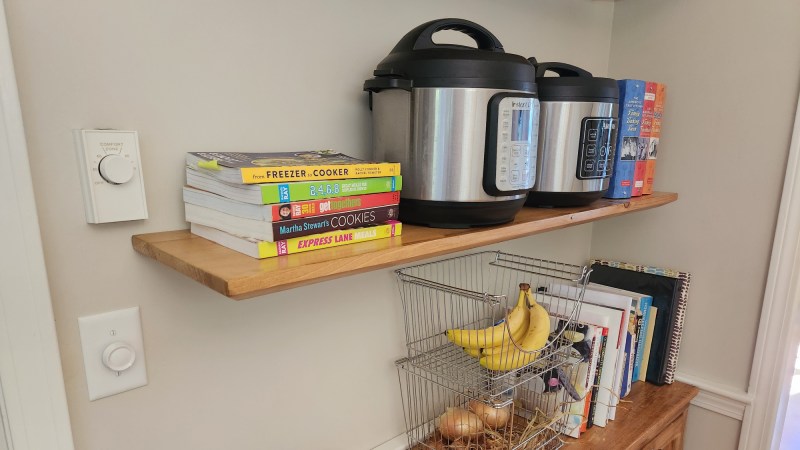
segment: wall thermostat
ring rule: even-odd
[[[148,218],[138,140],[138,133],[134,131],[112,130],[74,130],[75,143],[78,156],[86,219],[88,223],[104,223],[145,219]]]

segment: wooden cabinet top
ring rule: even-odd
[[[638,382],[633,384],[631,393],[619,403],[615,421],[609,421],[605,429],[595,426],[585,432],[579,439],[563,438],[568,444],[564,447],[570,450],[638,450],[656,437],[687,409],[691,400],[698,394],[698,388],[681,382],[675,382],[670,385],[658,386],[648,383]]]

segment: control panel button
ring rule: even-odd
[[[534,174],[523,173],[524,167],[531,166],[535,168],[536,145],[539,122],[539,103],[537,99],[529,97],[504,96],[495,102],[493,117],[496,141],[494,149],[496,161],[494,179],[496,187],[499,192],[493,195],[501,195],[505,191],[516,191],[533,187]]]
[[[609,178],[610,174],[610,160],[617,133],[617,119],[612,117],[589,117],[583,119],[581,133],[582,138],[580,143],[576,177],[580,180]]]

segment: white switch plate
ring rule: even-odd
[[[89,396],[89,400],[95,400],[146,385],[147,378],[141,327],[139,306],[127,309],[78,318]],[[133,364],[130,368],[120,372],[113,371],[104,365],[103,358],[104,352],[108,346],[117,343],[122,343],[133,349],[135,356]]]
[[[145,219],[148,218],[138,141],[138,133],[134,131],[112,130],[73,130],[78,160],[87,223],[103,223]],[[123,181],[118,184],[107,179],[114,179],[107,174],[123,173]],[[106,178],[101,173],[101,167],[106,167]]]

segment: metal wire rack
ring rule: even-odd
[[[502,406],[492,403],[475,391],[465,390],[459,385],[447,379],[421,369],[413,364],[414,357],[397,361],[397,365],[410,450],[434,449],[497,450],[532,449],[555,450],[564,446],[558,435],[567,424],[569,406],[571,401],[565,389],[547,389],[548,383],[539,378],[532,379],[523,384],[504,392],[503,396],[509,400]],[[571,373],[571,367],[565,367],[566,373]],[[477,419],[466,412],[476,414]]]
[[[396,270],[403,304],[406,343],[409,360],[407,364],[427,372],[495,405],[510,401],[506,393],[555,368],[565,366],[570,359],[563,333],[574,330],[572,322],[578,314],[589,272],[586,267],[492,251],[471,254]],[[516,328],[512,330],[512,314],[517,303],[522,282],[529,284],[536,300],[543,306],[550,316],[562,319],[561,326],[554,328],[546,344],[536,350],[523,348]],[[446,334],[448,330],[476,330],[487,329],[500,324],[509,336],[502,344],[496,358],[524,358],[524,364],[516,360],[499,366],[513,368],[506,370],[491,370],[482,365],[482,359],[475,355],[471,356],[461,347],[449,341]]]

